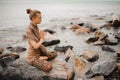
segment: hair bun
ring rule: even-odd
[[[27,14],[31,14],[29,13],[33,10],[30,9],[26,9]]]

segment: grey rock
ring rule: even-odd
[[[116,51],[112,48],[106,45],[104,45],[103,47],[102,45],[102,50],[108,52],[114,52]]]
[[[116,53],[110,53],[104,52],[102,53],[101,53],[99,58],[98,61],[94,62],[96,63],[94,64],[93,65],[90,69],[90,71],[89,69],[87,73],[86,71],[86,76],[89,78],[97,74],[108,75],[113,71],[116,65]]]
[[[27,50],[26,48],[19,46],[15,46],[17,47],[8,47],[6,48],[12,52],[17,52],[18,53],[23,52]]]
[[[70,79],[72,75],[72,72],[70,71],[66,68],[65,68],[64,64],[65,65],[64,63],[58,62],[58,60],[56,61],[52,61],[53,65],[53,69],[49,72],[48,73],[44,72],[37,68],[28,64],[25,59],[26,58],[23,58],[19,59],[13,62],[9,65],[7,69],[3,70],[0,71],[0,76],[2,80],[64,80],[68,79],[68,75]],[[18,78],[20,79],[17,79]]]
[[[107,37],[105,40],[105,44],[108,45],[117,45],[119,43],[117,39],[113,37]]]

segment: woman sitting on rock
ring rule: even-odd
[[[42,44],[42,43],[44,39],[44,31],[40,30],[39,29],[37,25],[41,23],[42,19],[42,16],[40,11],[36,10],[27,9],[26,12],[27,10],[27,14],[29,14],[29,17],[31,21],[27,28],[26,33],[26,34],[28,41],[29,44],[27,57],[27,61],[29,64],[38,68],[45,72],[49,72],[52,68],[52,65],[49,61],[49,60],[54,59],[57,55],[57,53],[53,52],[48,52]]]

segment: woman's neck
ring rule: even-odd
[[[37,24],[36,23],[32,21],[31,23],[36,27],[37,27]]]

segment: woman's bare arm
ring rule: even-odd
[[[40,39],[43,39],[44,41],[44,31],[43,30],[39,30]]]
[[[33,41],[35,40],[30,40],[30,42],[35,49],[41,48],[39,47],[42,45],[43,39],[39,39],[41,40],[39,42]]]

